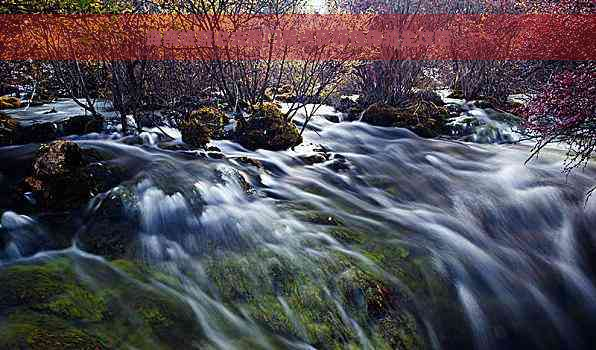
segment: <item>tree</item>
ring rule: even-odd
[[[568,146],[567,156],[564,171],[569,172],[575,168],[587,164],[596,151],[596,64],[589,62],[578,65],[574,70],[567,70],[557,74],[547,83],[539,94],[530,100],[529,104],[521,111],[526,120],[526,127],[537,137],[538,141],[532,152],[532,157],[536,156],[544,147],[553,142],[562,142]]]

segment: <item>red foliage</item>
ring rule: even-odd
[[[596,63],[588,62],[577,66],[574,70],[570,70],[559,73],[550,80],[544,87],[541,93],[534,97],[522,112],[526,119],[526,127],[540,138],[536,148],[534,154],[547,144],[554,141],[563,141],[569,145],[567,170],[589,160],[596,150]]]

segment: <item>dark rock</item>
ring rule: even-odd
[[[50,144],[41,147],[36,158],[33,162],[33,170],[31,176],[26,177],[18,187],[16,191],[22,195],[31,193],[36,205],[44,210],[67,209],[77,208],[86,203],[90,198],[115,186],[125,177],[117,169],[100,162],[89,163],[90,156],[84,153],[76,143],[69,141],[56,141]]]
[[[349,97],[350,96],[341,96],[338,101],[334,104],[334,108],[339,111],[342,112],[347,112],[351,109],[360,107],[359,99],[355,100],[354,99]]]
[[[0,113],[0,146],[32,143],[49,142],[61,137],[71,135],[78,135],[93,132],[100,132],[103,128],[103,118],[100,116],[89,116],[81,115],[69,117],[55,122],[34,122],[29,124],[21,123],[18,119],[5,114]]]
[[[263,165],[261,161],[252,158],[241,156],[243,157],[239,157],[231,158],[234,160],[238,162],[243,164],[250,165],[254,166],[258,168],[263,168]]]
[[[204,147],[208,144],[211,138],[216,139],[222,139],[225,135],[224,127],[229,121],[228,117],[218,109],[213,107],[204,107],[190,113],[182,122],[180,126],[180,130],[182,135],[182,140],[190,146],[195,148]]]
[[[442,133],[445,123],[449,115],[446,107],[442,106],[438,106],[434,103],[422,100],[418,100],[404,108],[398,108],[382,103],[376,103],[368,107],[362,115],[361,121],[377,126],[390,127],[390,126],[397,127],[406,128],[423,137],[436,137]]]
[[[79,135],[89,133],[102,131],[103,127],[103,118],[100,116],[96,116],[78,115],[69,118],[62,122],[57,124],[58,128],[62,135]]]
[[[462,91],[458,89],[456,89],[447,96],[447,98],[458,99],[464,99],[465,97]]]
[[[286,84],[278,88],[267,88],[265,91],[265,96],[269,102],[275,100],[283,102],[291,103],[296,101],[296,96],[293,91],[294,90],[291,85]]]
[[[334,123],[338,123],[342,120],[340,120],[340,116],[337,114],[320,114],[319,116],[325,119],[330,122]]]
[[[4,251],[7,246],[11,240],[11,236],[10,235],[4,227],[0,226],[0,254],[1,256],[1,252]]]
[[[220,152],[207,152],[207,155],[212,158],[217,159],[224,159],[225,157],[226,156],[222,153]]]
[[[0,145],[9,145],[16,144],[20,137],[19,132],[20,132],[19,128],[19,124],[17,120],[6,115],[0,112]]]
[[[18,94],[19,92],[19,87],[4,83],[1,83],[0,86],[0,96],[15,94]]]
[[[301,155],[297,156],[306,164],[309,165],[313,165],[319,163],[326,162],[329,158],[328,154],[321,153],[312,153],[310,154]]]
[[[140,219],[135,204],[137,200],[136,195],[132,190],[123,186],[116,188],[97,199],[87,216],[88,220],[84,227],[79,233],[77,238],[81,248],[85,251],[111,259],[127,257],[134,255],[135,248],[133,243],[136,241],[140,228]]]
[[[189,151],[191,147],[188,147],[188,145],[180,143],[174,142],[162,142],[158,144],[158,147],[165,150],[174,151]]]
[[[400,121],[399,109],[384,103],[376,103],[369,106],[364,112],[360,120],[362,122],[377,126],[381,126],[385,127],[396,126]]]
[[[277,106],[273,104],[262,104],[257,106],[249,119],[239,118],[236,128],[236,140],[243,146],[251,150],[264,149],[276,151],[283,150],[296,146],[302,142],[302,137],[297,127],[291,122],[286,120]]]
[[[38,152],[38,156],[34,162],[33,167],[33,176],[40,180],[45,181],[51,180],[57,177],[67,176],[73,172],[81,166],[83,157],[81,149],[76,143],[69,141],[57,141],[50,144],[42,145]]]
[[[338,172],[341,171],[345,171],[350,170],[351,166],[350,162],[345,159],[341,159],[337,158],[339,159],[334,159],[324,165],[328,167],[328,168]]]
[[[218,147],[214,146],[210,146],[206,148],[206,151],[211,152],[221,152],[221,149]]]

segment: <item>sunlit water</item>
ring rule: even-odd
[[[248,275],[258,279],[275,263],[300,271],[321,285],[322,294],[336,309],[340,324],[354,333],[359,348],[374,348],[365,324],[360,323],[334,287],[344,279],[330,268],[338,255],[348,256],[381,276],[403,296],[403,307],[416,316],[426,347],[451,349],[564,348],[588,348],[595,342],[593,329],[596,325],[593,245],[596,210],[594,199],[585,202],[585,193],[595,181],[591,167],[567,177],[561,174],[561,155],[554,150],[525,165],[529,148],[515,145],[482,145],[422,139],[403,129],[375,127],[357,122],[333,124],[318,118],[305,133],[305,143],[320,144],[332,154],[327,162],[307,166],[298,158],[299,150],[282,152],[248,151],[229,141],[216,141],[229,160],[202,159],[192,152],[160,150],[156,134],[144,133],[141,145],[129,145],[97,135],[84,137],[77,141],[83,147],[96,148],[115,155],[115,162],[137,170],[134,180],[124,185],[136,194],[134,206],[140,214],[138,258],[177,280],[174,284],[155,279],[150,284],[184,300],[192,310],[210,346],[223,349],[244,348],[235,339],[250,338],[253,348],[314,348],[304,324],[282,292],[276,298],[296,333],[291,336],[281,334],[274,339],[239,305],[226,303],[206,270],[209,261],[234,256]],[[51,228],[36,224],[35,218],[8,211],[2,215],[1,224],[16,237],[0,256],[4,265],[68,255],[80,267],[78,272],[97,285],[104,283],[95,265],[110,263],[74,248],[65,251],[39,252]],[[364,239],[357,244],[329,234],[330,226],[318,225],[300,217],[305,210],[322,212],[363,235]],[[397,273],[393,262],[378,261],[365,252],[373,245],[398,255],[404,250],[420,261],[415,272]],[[2,159],[25,157],[32,148],[2,149]],[[244,155],[263,162],[263,170],[231,160]],[[276,287],[276,280],[260,279],[256,285]],[[99,196],[89,206],[90,215],[104,197]],[[248,191],[243,177],[253,186]]]

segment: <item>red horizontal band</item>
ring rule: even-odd
[[[178,60],[208,60],[281,59],[304,60],[464,60],[596,60],[596,19],[594,15],[560,14],[506,15],[304,15],[246,15],[210,16],[188,15],[0,15],[0,60],[136,60],[140,59],[153,60],[173,59]]]

